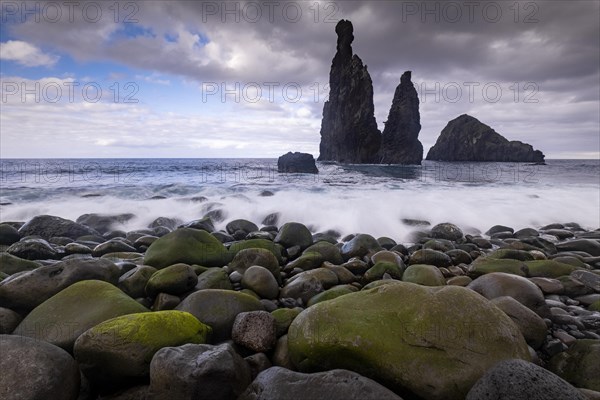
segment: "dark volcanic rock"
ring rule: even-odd
[[[311,154],[295,152],[288,152],[288,153],[278,158],[278,173],[310,173],[317,174],[318,170],[315,164],[314,158]]]
[[[320,154],[318,161],[335,161],[343,163],[377,163],[381,139],[381,135],[374,116],[373,89],[371,78],[366,67],[358,56],[353,54],[351,43],[354,39],[352,22],[342,19],[336,26],[337,39],[337,52],[333,60],[330,75],[330,89],[329,100],[324,104],[321,132]]]
[[[538,150],[534,150],[532,146],[518,141],[509,141],[496,132],[492,128],[467,114],[464,114],[449,122],[442,131],[435,145],[429,150],[426,159],[440,161],[478,161],[501,162],[544,162],[544,154]]]
[[[88,235],[98,235],[97,231],[84,225],[69,220],[54,216],[46,215],[41,215],[35,217],[25,224],[19,229],[20,236],[38,235],[44,239],[49,239],[52,237],[67,237],[72,239],[76,239],[81,236]]]
[[[421,127],[419,109],[419,101],[416,89],[411,81],[411,71],[406,71],[401,77],[400,83],[397,87],[387,121],[382,135],[381,152],[381,158],[379,162],[389,164],[421,164],[423,153],[423,147],[418,138]]]

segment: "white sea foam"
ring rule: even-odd
[[[216,188],[203,189],[198,195],[207,196],[209,201],[201,203],[190,201],[191,196],[152,200],[125,199],[111,196],[85,198],[69,195],[2,206],[0,220],[5,221],[25,221],[37,215],[46,214],[59,216],[73,220],[85,213],[116,214],[121,213],[134,213],[136,218],[117,228],[128,230],[143,228],[159,216],[176,217],[184,221],[201,218],[209,202],[222,203],[216,207],[225,210],[227,219],[215,225],[221,230],[229,220],[240,218],[251,220],[259,225],[267,214],[280,212],[280,222],[297,221],[310,226],[315,232],[333,228],[344,234],[361,232],[377,236],[387,236],[403,242],[414,228],[401,223],[402,218],[423,219],[432,223],[453,222],[467,231],[473,228],[483,232],[496,224],[508,225],[514,228],[537,227],[556,222],[576,222],[586,228],[595,229],[600,226],[600,192],[597,186],[568,187],[482,186],[463,186],[409,185],[401,190],[362,188],[358,185],[343,187],[330,187],[317,191],[282,188],[274,190],[274,196],[259,197],[260,190],[246,190],[236,194]]]

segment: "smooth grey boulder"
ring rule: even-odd
[[[339,369],[310,374],[296,372],[280,367],[272,367],[260,373],[238,400],[302,400],[315,399],[338,400],[403,400],[397,395],[377,382],[351,371]]]
[[[22,336],[12,335],[0,335],[0,398],[15,400],[42,400],[49,399],[74,400],[78,398],[80,385],[80,372],[77,364],[71,355],[62,349],[49,343]]]

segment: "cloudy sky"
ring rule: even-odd
[[[600,2],[596,1],[302,1],[129,1],[27,2],[2,0],[1,46],[0,157],[275,157],[290,150],[318,154],[322,109],[328,93],[328,75],[336,44],[335,25],[342,18],[354,22],[354,50],[368,67],[374,83],[376,119],[381,130],[389,110],[402,71],[410,70],[421,101],[421,140],[427,152],[447,122],[464,113],[471,114],[509,139],[525,141],[544,152],[548,158],[599,158],[600,150]]]

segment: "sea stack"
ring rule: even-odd
[[[411,71],[407,71],[401,76],[400,83],[396,89],[389,115],[382,134],[381,153],[380,163],[385,164],[415,164],[420,165],[423,157],[423,147],[418,137],[421,128],[419,108],[419,100],[417,92],[411,80]]]
[[[333,161],[343,163],[377,163],[381,140],[381,134],[378,129],[374,114],[373,93],[372,81],[366,67],[357,55],[353,55],[352,44],[354,39],[352,22],[342,19],[336,26],[337,40],[337,51],[333,60],[329,78],[330,89],[329,100],[324,104],[321,132],[320,155],[318,161]]]
[[[534,150],[531,145],[517,141],[509,141],[489,126],[469,115],[464,114],[449,122],[442,131],[435,145],[429,151],[425,159],[439,161],[474,161],[497,162],[529,162],[540,163],[544,162],[544,154],[538,150]]]

